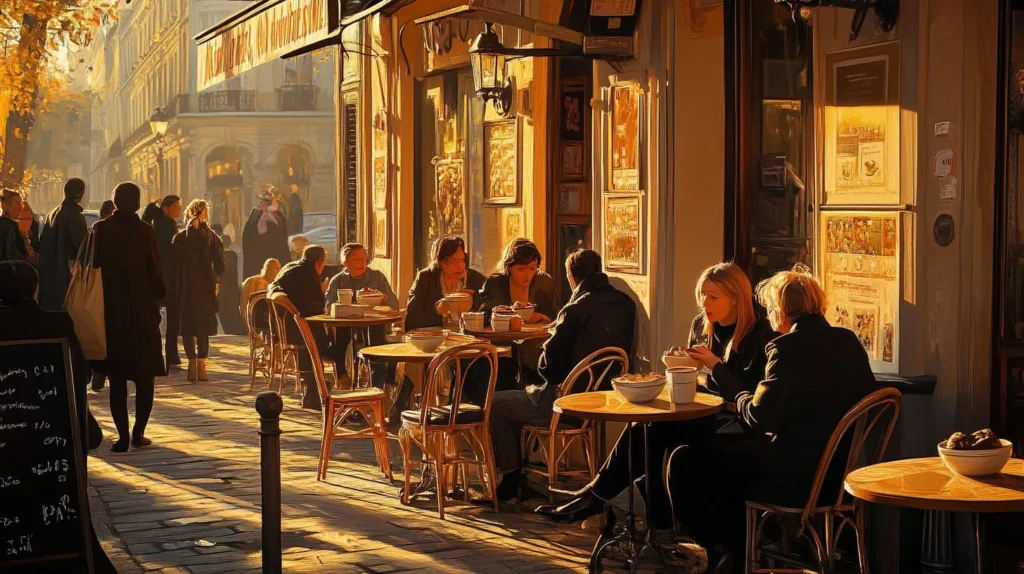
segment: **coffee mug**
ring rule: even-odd
[[[674,404],[681,404],[692,403],[695,398],[697,390],[697,369],[694,367],[685,366],[671,368],[666,371],[667,375],[667,382],[669,398]]]
[[[492,329],[495,331],[509,331],[509,323],[512,315],[492,314],[491,323]]]
[[[338,289],[338,302],[344,304],[350,304],[353,302],[354,290],[350,289]]]

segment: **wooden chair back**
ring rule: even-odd
[[[558,398],[577,393],[597,391],[606,380],[610,383],[610,378],[624,374],[629,373],[629,358],[625,351],[616,347],[605,347],[592,353],[580,361],[569,374],[559,389]],[[561,414],[555,411],[550,424],[550,430],[553,434],[558,430],[561,420]],[[587,428],[593,421],[583,419],[580,428]]]
[[[320,357],[316,341],[308,323],[301,315],[295,306],[285,294],[279,292],[272,295],[269,299],[275,307],[279,307],[285,312],[291,315],[297,326],[307,351],[310,355],[312,362],[312,370],[320,395],[322,404],[326,404],[331,395],[330,389],[326,382],[323,364]],[[283,326],[279,320],[279,327]],[[288,344],[285,339],[283,344]],[[285,331],[282,327],[281,332]]]
[[[260,334],[257,328],[255,313],[256,306],[263,302],[269,307],[270,304],[266,302],[266,290],[262,290],[251,293],[246,301],[245,314],[246,325],[250,341],[256,341]]]
[[[810,494],[802,516],[802,524],[807,525],[816,507],[828,473],[839,448],[849,435],[849,450],[842,477],[859,468],[881,462],[896,425],[901,408],[902,396],[898,390],[891,388],[883,388],[870,394],[855,405],[840,421],[832,434],[819,463]],[[841,507],[847,497],[841,480],[834,507]]]
[[[270,302],[268,313],[270,320],[270,325],[271,339],[275,347],[283,349],[289,345],[286,324],[288,314],[294,315],[298,315],[297,310],[285,294],[278,292],[266,299]],[[281,300],[288,301],[289,306],[292,311],[280,304]]]
[[[463,405],[462,400],[463,390],[467,375],[478,361],[483,361],[488,367],[488,384],[485,402],[481,407],[483,411],[483,426],[488,425],[493,397],[495,391],[498,371],[498,360],[497,347],[484,341],[453,346],[441,352],[432,359],[426,371],[424,388],[421,401],[420,424],[423,429],[441,430],[445,427],[455,426],[459,412]],[[438,425],[430,423],[431,408],[441,406],[442,391],[450,385],[449,400],[450,411],[447,423]],[[454,372],[454,380],[447,375]]]

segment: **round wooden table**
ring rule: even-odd
[[[723,409],[724,403],[722,398],[711,394],[698,392],[693,403],[675,404],[669,400],[667,389],[663,389],[657,398],[649,403],[637,404],[627,402],[617,391],[603,391],[573,394],[557,399],[554,403],[554,411],[562,414],[591,420],[638,423],[643,425],[644,435],[644,475],[650,474],[649,439],[651,423],[693,420],[713,416]],[[605,551],[615,547],[620,547],[633,572],[647,552],[655,562],[670,568],[670,553],[657,543],[656,530],[650,519],[652,515],[650,481],[646,480],[645,514],[648,518],[645,531],[638,534],[636,527],[636,517],[633,511],[633,487],[627,488],[628,498],[627,518],[625,528],[618,533],[614,533],[615,519],[611,507],[606,507],[606,526],[595,544],[590,561],[590,572],[600,572],[600,558]],[[635,478],[632,462],[632,441],[627,440],[627,449],[629,484],[634,484]]]
[[[402,311],[396,311],[388,313],[371,311],[362,316],[356,317],[333,317],[329,315],[317,315],[306,318],[306,322],[313,323],[323,324],[329,327],[338,328],[363,328],[375,326],[392,324],[403,319],[406,314]]]
[[[976,554],[976,572],[984,573],[984,528],[979,514],[994,512],[1024,512],[1024,459],[1011,459],[1000,474],[978,477],[964,477],[952,473],[937,456],[886,462],[861,468],[850,473],[844,483],[845,489],[853,496],[864,501],[892,506],[928,510],[971,513],[975,530]]]
[[[520,330],[495,331],[491,326],[481,330],[462,329],[465,334],[481,339],[487,340],[495,344],[502,343],[508,343],[516,348],[517,376],[520,385],[525,385],[525,366],[523,362],[521,344],[529,340],[537,340],[546,339],[551,336],[550,328],[552,324],[527,324]]]

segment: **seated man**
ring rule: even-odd
[[[737,415],[748,432],[738,438],[716,434],[717,440],[678,448],[671,454],[667,482],[675,516],[698,543],[708,549],[709,562],[717,572],[730,572],[734,552],[742,562],[745,545],[745,500],[750,499],[797,508],[806,504],[821,455],[839,421],[852,407],[877,387],[866,353],[853,331],[830,326],[824,317],[825,297],[822,289],[811,275],[790,270],[775,275],[758,286],[758,298],[767,310],[772,326],[781,335],[766,346],[767,362],[764,378],[753,393],[741,389],[736,394]],[[836,496],[843,477],[839,466],[828,472],[822,492],[823,500]],[[834,459],[845,462],[848,455],[841,446]]]
[[[607,277],[602,271],[600,254],[588,249],[581,249],[570,254],[565,263],[568,277],[573,293],[567,305],[559,311],[551,336],[544,344],[538,370],[545,383],[538,385],[529,385],[523,390],[508,390],[495,392],[490,419],[497,468],[505,474],[496,492],[499,500],[505,501],[516,497],[522,458],[520,447],[520,435],[523,424],[544,425],[549,423],[553,414],[552,406],[561,385],[579,362],[595,351],[607,347],[618,347],[629,353],[632,349],[636,316],[636,306],[632,299],[611,286]]]
[[[351,289],[355,295],[361,289],[367,288],[376,290],[386,295],[383,304],[397,310],[399,306],[398,298],[393,291],[384,273],[367,267],[367,254],[365,249],[360,243],[350,243],[343,246],[340,252],[340,256],[344,269],[330,280],[326,293],[326,312],[330,312],[330,305],[338,302],[338,289]],[[335,335],[336,349],[338,360],[339,377],[344,376],[345,358],[352,335],[351,330],[346,328],[338,328]],[[394,379],[396,363],[380,363],[372,362],[370,366],[373,387],[383,388],[385,380]],[[364,339],[369,346],[386,344],[386,334],[391,326],[379,325],[368,328]]]
[[[324,249],[317,245],[309,245],[303,251],[301,258],[284,266],[274,280],[269,284],[267,294],[268,300],[277,293],[285,293],[303,318],[323,314],[324,296],[320,275],[326,263],[326,254]],[[319,390],[313,377],[310,356],[307,352],[299,352],[299,369],[302,373],[302,380],[305,390],[303,408],[321,410]],[[311,325],[312,332],[318,343],[321,354],[330,354],[330,342],[326,332],[318,326]],[[284,323],[289,343],[303,346],[303,340],[295,322],[289,317]]]

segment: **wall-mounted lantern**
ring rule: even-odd
[[[502,117],[506,117],[511,110],[514,91],[512,80],[507,73],[507,65],[509,58],[507,51],[494,31],[492,23],[486,22],[484,30],[473,41],[469,51],[476,93],[485,103],[489,100],[493,102],[496,111]]]

